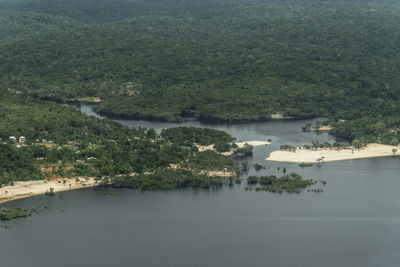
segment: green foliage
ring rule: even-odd
[[[120,194],[118,192],[108,191],[104,191],[96,190],[96,194],[97,193],[101,195],[108,196],[116,196]]]
[[[301,162],[303,163],[299,163],[298,166],[301,167],[310,167],[314,165],[314,163],[310,162]]]
[[[199,18],[210,18],[220,13],[222,8],[230,7],[235,4],[241,3],[241,1],[228,2],[221,0],[205,0],[198,2],[194,2],[186,0],[141,1],[121,0],[105,0],[101,1],[93,0],[54,0],[50,1],[44,0],[0,0],[0,8],[5,9],[12,10],[31,11],[50,14],[72,18],[76,20],[88,23],[102,23],[122,20],[126,18],[140,16],[178,16],[187,15]]]
[[[282,150],[295,151],[296,149],[296,147],[291,145],[285,144],[283,145],[281,145],[280,148]]]
[[[172,163],[187,162],[190,167],[211,170],[215,167],[218,170],[226,168],[232,171],[235,167],[231,158],[211,152],[195,154],[198,148],[192,147],[183,147],[181,143],[182,139],[173,139],[173,136],[183,136],[189,133],[184,127],[165,132],[166,140],[158,140],[154,129],[130,129],[109,120],[101,120],[90,116],[86,116],[71,108],[62,107],[56,104],[35,100],[28,97],[2,95],[0,99],[0,138],[5,142],[0,144],[0,183],[7,183],[18,180],[27,180],[44,178],[38,167],[58,167],[54,172],[62,177],[79,176],[111,176],[120,174],[141,173],[167,167]],[[225,132],[207,129],[192,128],[193,132],[199,133],[196,140],[207,141],[231,142],[233,138]],[[21,147],[9,140],[9,136],[22,136],[26,136],[26,142]],[[48,148],[44,146],[43,139],[52,141],[52,146]],[[170,138],[167,134],[172,134]]]
[[[253,154],[253,146],[246,143],[245,143],[243,147],[237,148],[234,152],[234,157],[237,158],[245,157],[250,156]]]
[[[21,217],[27,217],[28,215],[28,210],[25,208],[17,207],[13,209],[9,209],[3,208],[0,210],[0,220],[5,221],[7,221],[15,219]]]
[[[302,147],[305,149],[316,149],[321,148],[325,149],[333,147],[348,147],[350,144],[347,142],[336,142],[333,144],[332,144],[328,142],[324,142],[322,143],[318,141],[312,141],[312,144],[310,145],[306,144]],[[283,150],[293,150],[294,152],[295,148],[293,147],[285,145],[285,146],[286,149]]]
[[[362,146],[362,144],[360,140],[356,139],[354,139],[352,143],[352,146],[357,149],[360,149]]]
[[[254,169],[257,171],[261,170],[263,167],[263,166],[257,163],[255,164],[254,165]]]
[[[375,116],[368,116],[351,120],[347,120],[343,122],[339,122],[333,121],[332,126],[333,124],[335,128],[331,132],[336,136],[346,140],[352,142],[356,139],[363,144],[370,143],[378,143],[387,144],[396,143],[394,138],[400,139],[400,120],[398,116],[394,116],[395,112],[393,110],[393,114],[387,113],[382,109],[381,110],[377,110]]]
[[[394,146],[398,146],[399,142],[398,143],[398,138],[397,137],[393,137],[390,143],[390,145]]]
[[[230,150],[233,146],[231,144],[222,142],[217,142],[213,147],[216,151],[221,152],[226,152],[230,151]]]
[[[249,176],[247,179],[247,183],[251,185],[253,185],[259,183],[259,177],[255,176]]]
[[[24,180],[33,180],[42,179],[43,176],[37,168],[36,169],[35,160],[29,150],[25,148],[17,148],[8,144],[0,144],[0,184],[7,184],[13,181]]]
[[[182,166],[190,169],[199,171],[203,170],[214,171],[232,171],[236,172],[238,169],[233,159],[210,150],[205,150],[207,151],[199,152],[190,156],[187,161],[183,162]]]
[[[48,191],[45,192],[45,195],[48,196],[54,196],[54,188],[51,187]]]
[[[333,147],[342,148],[346,148],[350,146],[350,143],[346,141],[342,141],[344,142],[337,142],[333,143],[332,147],[333,145]]]
[[[266,191],[276,193],[281,193],[285,192],[292,193],[299,193],[306,188],[315,184],[317,181],[309,180],[304,180],[299,174],[291,172],[293,173],[283,175],[282,177],[278,178],[275,176],[261,176],[259,177],[255,176],[251,176],[247,179],[248,184],[255,184],[260,183],[258,184],[262,185],[255,188],[256,191]]]
[[[176,128],[162,129],[161,135],[164,139],[172,142],[184,144],[185,143],[197,143],[201,145],[208,145],[215,144],[218,148],[223,149],[227,146],[230,148],[229,144],[236,140],[232,136],[223,131],[207,128],[185,127],[174,127]]]
[[[311,130],[312,123],[311,125],[311,123],[307,123],[306,125],[302,127],[302,131],[305,132],[310,132]]]
[[[102,113],[135,118],[146,118],[179,121],[187,117],[216,120],[233,121],[266,120],[274,113],[297,117],[331,116],[340,119],[352,120],[364,117],[373,118],[376,114],[398,116],[400,85],[399,52],[397,29],[400,22],[400,7],[396,1],[271,1],[213,0],[201,1],[179,0],[152,1],[36,0],[1,0],[0,5],[0,88],[14,92],[24,92],[38,98],[58,101],[89,96],[103,97],[104,101],[96,109]],[[344,135],[350,142],[352,133]],[[375,138],[375,134],[365,139]]]
[[[240,171],[243,172],[247,172],[249,169],[249,165],[247,161],[243,162],[240,164]]]
[[[331,118],[332,134],[350,143],[355,139],[364,144],[370,142],[393,144],[400,138],[400,85],[400,49],[397,32],[400,21],[400,6],[398,2],[386,0],[348,1],[315,1],[209,0],[203,1],[181,0],[148,1],[112,0],[97,1],[93,0],[0,0],[0,92],[22,93],[41,99],[59,101],[97,96],[105,100],[95,108],[101,113],[132,118],[181,121],[190,116],[204,120],[219,120],[231,122],[269,119],[273,113],[299,118],[325,116]],[[43,128],[30,132],[42,136],[62,126],[42,123]],[[225,143],[214,143],[219,151],[227,151]],[[7,125],[7,129],[18,132],[18,128]],[[302,130],[309,131],[311,125],[305,125]],[[4,133],[4,128],[0,123],[0,134]],[[12,117],[13,109],[5,113]],[[55,134],[56,138],[63,139],[63,135]],[[59,121],[74,123],[68,119]]]
[[[158,170],[152,174],[144,174],[133,176],[128,176],[114,177],[111,182],[112,186],[119,187],[129,187],[135,189],[139,189],[143,191],[154,190],[172,190],[178,188],[192,187],[195,188],[205,188],[211,186],[219,186],[224,183],[224,179],[219,177],[211,177],[206,175],[196,174],[190,171],[184,170],[171,170],[165,169],[163,170]]]

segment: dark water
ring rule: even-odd
[[[302,133],[301,128],[307,121],[287,121],[244,124],[240,125],[206,125],[195,122],[184,123],[188,125],[211,127],[224,130],[241,140],[273,140],[273,145],[257,147],[252,158],[247,159],[253,163],[258,162],[268,167],[258,174],[278,174],[277,166],[285,167],[290,171],[295,171],[308,178],[327,180],[324,194],[306,193],[295,195],[244,191],[244,185],[223,188],[219,190],[180,190],[169,192],[141,192],[125,189],[106,189],[119,194],[114,196],[98,194],[97,189],[66,192],[52,197],[41,196],[9,203],[1,206],[48,207],[32,217],[8,223],[10,229],[0,228],[0,266],[398,266],[400,258],[398,251],[400,240],[400,195],[399,158],[365,159],[326,163],[321,167],[300,168],[295,164],[271,163],[264,161],[265,157],[283,143],[300,145],[317,139],[321,141],[334,140],[326,134],[320,135]],[[160,130],[175,124],[140,121],[122,121],[127,126],[153,127]],[[257,173],[252,169],[249,174]]]

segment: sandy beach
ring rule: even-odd
[[[246,143],[253,146],[253,147],[267,145],[271,144],[270,142],[262,141],[248,141],[244,142],[239,142],[235,144],[240,148],[244,147],[244,146]],[[197,144],[196,145],[199,150],[199,152],[204,152],[202,151],[210,150],[215,151],[213,143],[212,145],[204,146]],[[234,151],[232,150],[230,151],[220,153],[223,155],[228,156],[232,155]]]
[[[391,156],[400,156],[400,146],[395,146],[376,144],[368,144],[367,146],[361,149],[355,149],[349,148],[337,150],[335,149],[326,149],[310,150],[297,148],[295,152],[290,151],[286,151],[280,150],[272,152],[266,160],[271,161],[286,162],[303,163],[317,163],[320,158],[320,162],[327,162],[345,160]],[[397,151],[393,153],[393,149],[397,149]]]
[[[328,132],[332,130],[333,129],[335,128],[329,125],[326,126],[322,126],[315,130],[318,131],[328,131]]]
[[[14,182],[13,186],[9,185],[3,186],[0,190],[0,204],[14,200],[30,197],[38,195],[43,195],[52,188],[54,189],[54,192],[58,192],[78,189],[92,187],[99,185],[94,178],[90,178],[86,179],[80,176],[80,181],[77,183],[76,178],[66,179],[60,179],[48,181],[41,180],[35,181],[26,181]],[[64,185],[63,180],[67,180]]]
[[[276,114],[271,114],[270,117],[270,119],[277,120],[287,119],[291,119],[294,117],[286,116],[282,115],[284,114],[278,113],[274,113]]]

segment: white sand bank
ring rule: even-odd
[[[244,142],[239,142],[235,144],[240,148],[244,147],[244,146],[246,143],[253,146],[253,147],[267,145],[271,144],[270,142],[262,141],[248,141]],[[198,147],[199,152],[204,152],[202,151],[210,150],[215,151],[213,143],[212,145],[204,146],[197,144],[196,143],[197,149]],[[229,156],[233,154],[235,150],[231,149],[230,151],[221,153],[222,155]]]
[[[58,192],[78,189],[97,186],[100,185],[92,178],[87,179],[80,177],[80,181],[77,183],[76,178],[66,179],[60,179],[48,181],[41,180],[37,181],[28,181],[14,182],[13,186],[9,185],[3,186],[0,190],[0,203],[2,203],[10,201],[29,197],[44,194],[52,188],[54,189],[54,192]],[[67,180],[64,185],[63,180]]]
[[[322,149],[314,150],[298,149],[294,152],[281,150],[272,152],[266,160],[271,161],[300,163],[304,162],[306,163],[310,162],[317,163],[319,158],[321,162],[325,162],[345,160],[367,158],[391,156],[400,156],[400,146],[393,146],[377,144],[368,144],[366,147],[359,150],[350,148],[337,150],[335,149]],[[393,152],[393,149],[397,149],[397,151]]]

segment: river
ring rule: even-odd
[[[326,134],[304,133],[300,128],[311,120],[295,121],[273,121],[231,125],[227,124],[208,124],[192,121],[180,124],[143,121],[117,120],[122,124],[132,127],[155,128],[158,132],[165,128],[181,125],[208,127],[226,131],[241,141],[272,139],[272,145],[255,147],[253,157],[247,159],[251,164],[260,163],[267,167],[257,173],[252,167],[248,174],[278,174],[278,166],[297,172],[307,178],[327,180],[323,193],[277,194],[244,190],[245,184],[225,187],[219,190],[195,190],[189,189],[163,192],[143,192],[127,189],[100,189],[117,193],[113,195],[99,194],[98,189],[89,189],[59,193],[54,197],[39,196],[0,205],[7,207],[41,207],[41,212],[30,217],[6,223],[11,229],[0,228],[0,246],[1,266],[397,266],[400,259],[397,246],[400,242],[400,195],[399,158],[390,158],[363,159],[325,163],[319,167],[315,166],[302,168],[295,164],[270,162],[264,160],[269,153],[279,148],[281,144],[303,145],[314,140],[333,142],[334,138]],[[90,105],[83,104],[79,107],[83,113],[94,115]]]

